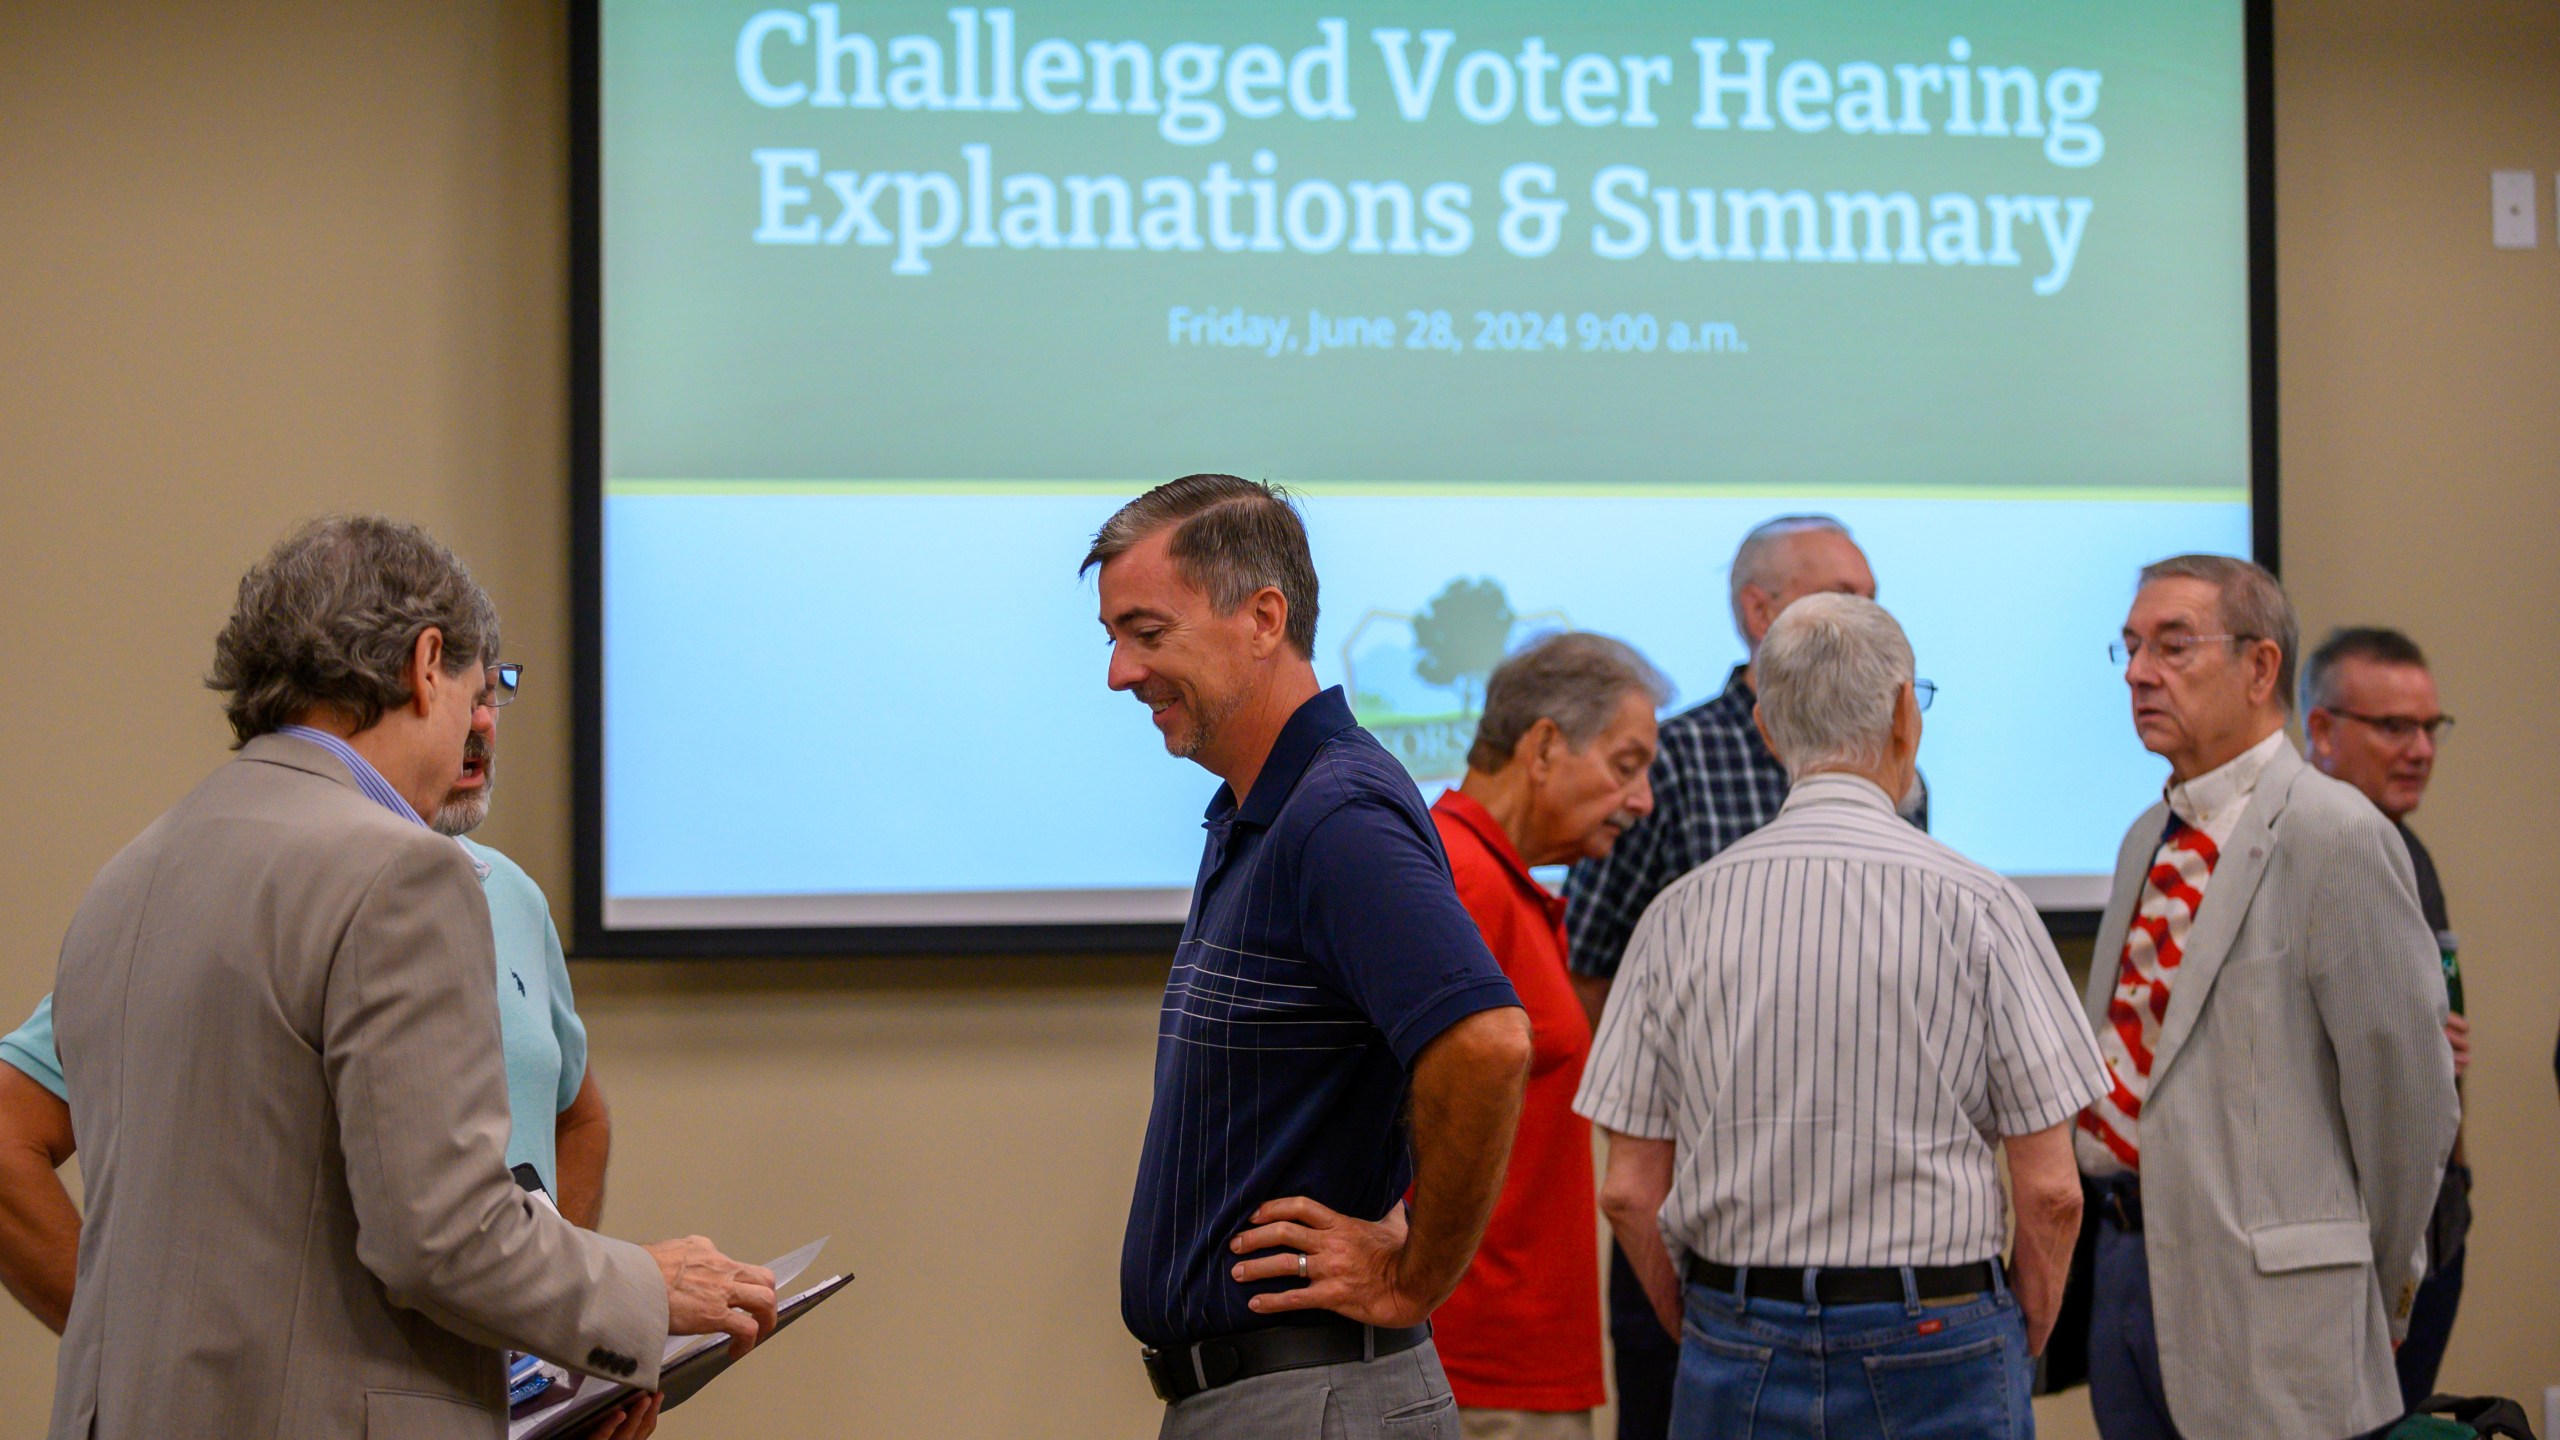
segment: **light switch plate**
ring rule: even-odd
[[[2493,245],[2502,249],[2532,249],[2538,245],[2535,171],[2503,170],[2492,173],[2493,227]]]

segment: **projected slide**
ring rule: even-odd
[[[1683,708],[1717,695],[1743,651],[1728,612],[1726,563],[1745,528],[1780,512],[1828,511],[1854,530],[1938,691],[1923,750],[1937,833],[2061,906],[2096,905],[2117,838],[2164,773],[2135,743],[2106,650],[2141,562],[2186,549],[2248,553],[2251,438],[2243,18],[2239,3],[1224,4],[796,5],[605,1],[601,8],[603,890],[608,930],[1179,920],[1214,779],[1165,755],[1141,706],[1104,688],[1104,638],[1076,564],[1096,524],[1147,485],[1202,469],[1282,481],[1303,497],[1323,588],[1317,669],[1430,791],[1457,778],[1488,673],[1510,647],[1565,625],[1623,636],[1674,676]]]

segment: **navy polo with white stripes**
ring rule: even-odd
[[[1238,1284],[1230,1243],[1264,1202],[1299,1195],[1363,1220],[1382,1220],[1406,1193],[1413,1172],[1403,1113],[1411,1064],[1431,1041],[1471,1013],[1520,1003],[1454,892],[1447,859],[1417,788],[1398,762],[1356,723],[1338,686],[1307,700],[1284,726],[1242,806],[1223,785],[1207,811],[1204,855],[1161,1011],[1154,1099],[1122,1256],[1123,1319],[1140,1341],[1162,1350],[1244,1330],[1331,1320],[1323,1311],[1261,1316],[1247,1306],[1251,1295],[1298,1287],[1296,1278]]]

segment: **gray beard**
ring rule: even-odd
[[[431,828],[441,835],[459,838],[478,828],[486,819],[490,806],[493,784],[485,781],[478,790],[467,795],[448,799],[440,806],[431,820]]]

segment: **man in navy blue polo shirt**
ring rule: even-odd
[[[1458,1440],[1458,1413],[1424,1322],[1462,1277],[1498,1197],[1531,1056],[1526,1012],[1456,896],[1436,830],[1409,776],[1354,720],[1339,688],[1319,691],[1312,664],[1318,588],[1303,524],[1282,491],[1227,475],[1192,475],[1156,488],[1117,512],[1099,531],[1083,568],[1099,568],[1100,617],[1113,642],[1108,684],[1145,702],[1169,750],[1225,780],[1207,811],[1205,851],[1162,1010],[1154,1101],[1122,1257],[1123,1312],[1167,1407],[1163,1439],[1306,1440],[1341,1433]]]

